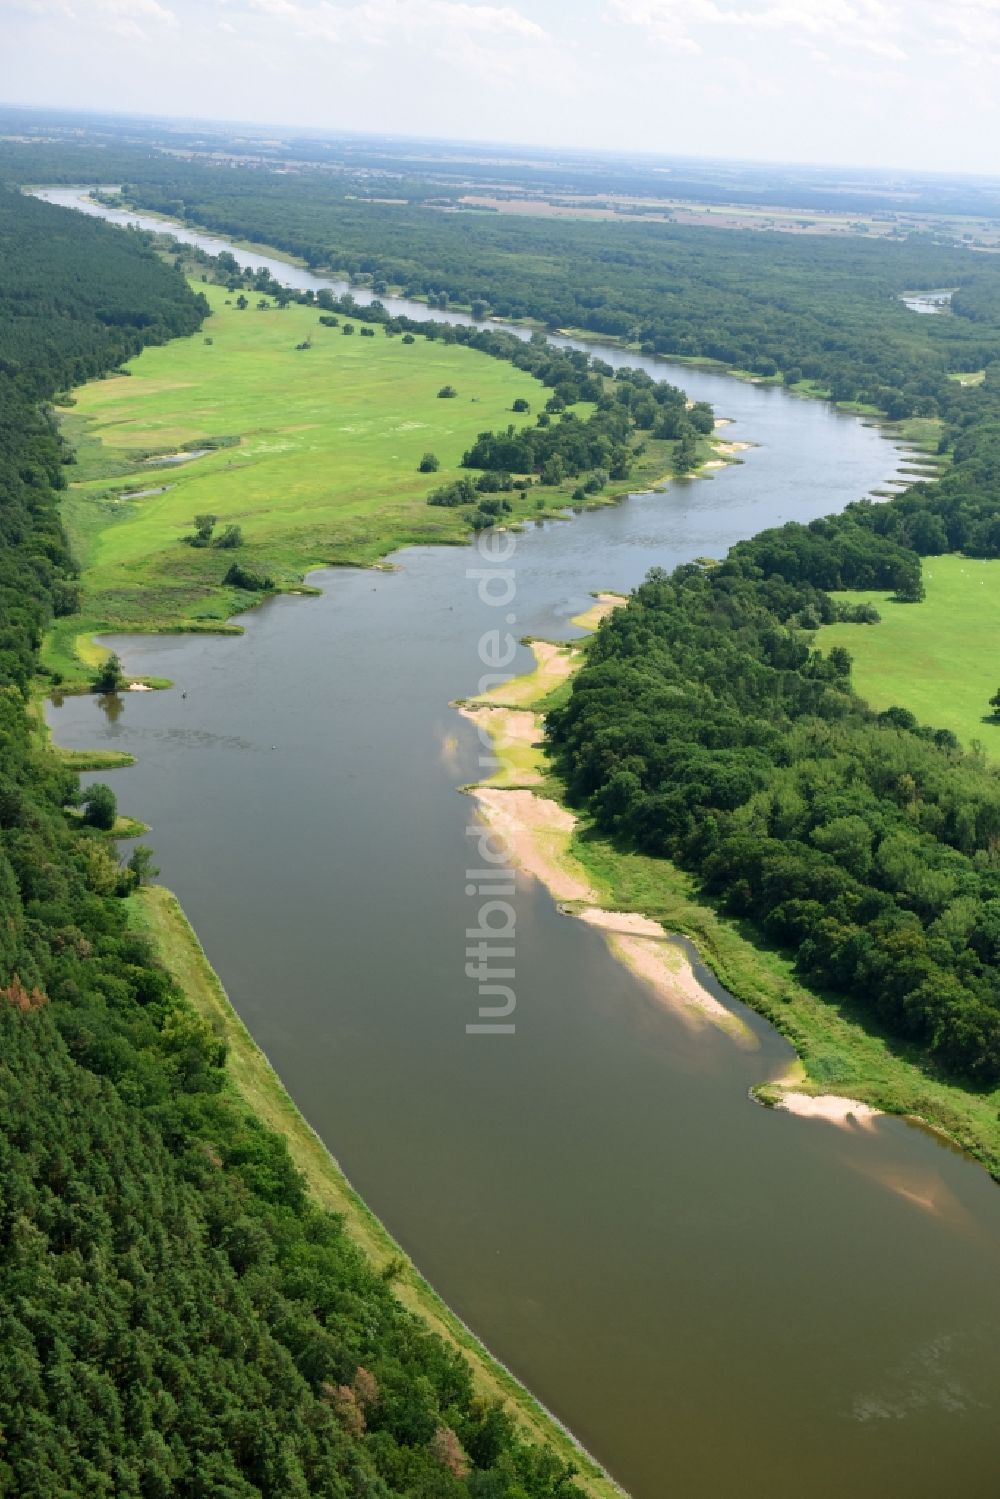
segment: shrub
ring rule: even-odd
[[[82,800],[84,811],[84,822],[88,825],[107,832],[114,828],[117,816],[117,807],[116,798],[110,787],[102,783],[95,783],[85,790]]]
[[[245,567],[234,561],[229,568],[223,578],[222,583],[248,591],[265,591],[275,588],[274,580],[267,575]]]
[[[428,496],[427,503],[431,505],[450,508],[473,503],[477,500],[478,494],[475,484],[469,478],[462,478],[449,485],[440,488],[434,491]]]
[[[116,653],[111,652],[97,670],[92,679],[93,690],[99,693],[113,693],[118,691],[125,685],[125,678],[120,659]]]

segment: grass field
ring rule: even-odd
[[[296,587],[309,568],[326,564],[371,563],[407,543],[461,541],[470,535],[463,511],[426,505],[429,491],[462,475],[460,456],[482,430],[534,422],[549,393],[537,380],[502,361],[463,347],[417,337],[410,345],[379,330],[371,337],[325,326],[315,308],[238,309],[222,288],[206,286],[213,313],[199,334],[142,352],[121,374],[83,386],[62,420],[78,461],[61,512],[83,575],[82,613],[56,623],[43,650],[44,665],[72,682],[86,675],[103,653],[90,640],[96,629],[224,629],[228,616],[248,603],[248,595],[221,584],[232,560],[272,577],[279,588]],[[611,486],[595,500],[604,503],[617,491],[656,482],[669,471],[673,444],[650,441],[629,482]],[[511,497],[515,520],[559,510],[569,504],[575,482]],[[216,537],[229,524],[240,526],[244,543],[235,551],[187,546],[197,513],[217,516]],[[439,458],[439,471],[421,474],[418,464],[427,451]],[[521,396],[531,404],[530,414],[514,415],[511,404]],[[208,449],[186,462],[169,462],[176,454]],[[452,400],[437,396],[445,385],[458,391]]]
[[[219,584],[232,559],[267,572],[283,587],[295,583],[311,565],[372,561],[400,543],[459,539],[468,532],[460,514],[425,505],[429,490],[458,476],[461,455],[481,429],[536,419],[510,413],[514,398],[525,397],[537,412],[548,394],[540,384],[502,360],[420,338],[407,346],[400,338],[348,336],[319,324],[315,308],[239,311],[221,288],[207,287],[214,313],[200,334],[146,351],[129,365],[130,374],[93,382],[78,391],[64,428],[77,447],[78,465],[62,510],[76,555],[84,570],[84,614],[56,630],[47,663],[64,669],[75,652],[75,637],[94,626],[142,626],[222,622],[238,600]],[[237,552],[192,548],[182,541],[200,512],[241,527],[245,543]],[[224,444],[187,463],[147,461],[222,440]],[[426,450],[439,456],[440,472],[422,475],[417,468]],[[456,399],[439,399],[436,392],[447,384],[458,390]],[[534,514],[534,495],[521,505]],[[129,499],[137,491],[162,490]]]
[[[878,625],[835,624],[818,631],[817,644],[825,651],[836,645],[847,647],[854,659],[853,680],[857,692],[879,711],[895,704],[911,710],[923,724],[952,730],[967,749],[977,740],[990,758],[1000,761],[1000,723],[990,718],[989,698],[1000,688],[1000,561],[970,559],[952,555],[923,559],[926,598],[921,604],[899,604],[883,593],[850,593],[836,596],[854,602],[868,599],[876,604],[883,618]]]

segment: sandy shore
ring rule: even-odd
[[[707,1022],[728,1033],[743,1046],[754,1048],[759,1044],[749,1027],[703,987],[698,980],[684,950],[679,945],[662,935],[657,939],[644,935],[624,934],[612,927],[607,933],[609,946],[613,954],[626,964],[634,974],[649,985],[660,1000],[671,1006],[687,1021],[697,1024]],[[615,917],[625,913],[607,913]]]
[[[530,787],[542,780],[536,749],[543,732],[541,716],[529,707],[575,670],[582,656],[579,650],[542,641],[532,641],[537,669],[459,707],[460,712],[487,732],[502,768],[490,781],[470,789],[483,820],[507,842],[511,863],[543,883],[557,902],[580,909],[566,912],[602,930],[614,956],[654,990],[655,995],[691,1022],[717,1025],[745,1046],[758,1044],[752,1030],[700,984],[682,946],[668,938],[660,922],[641,913],[604,910],[585,869],[574,856],[570,846],[577,819],[557,801],[536,794]],[[604,591],[596,596],[594,606],[572,622],[592,631],[604,617],[627,601],[623,595]]]
[[[874,1118],[878,1117],[882,1111],[859,1101],[831,1094],[814,1095],[793,1091],[783,1092],[775,1107],[803,1118],[817,1118],[842,1126],[850,1127],[856,1124],[869,1129]]]
[[[568,852],[568,845],[575,823],[573,815],[555,801],[538,796],[529,790],[507,790],[485,786],[472,791],[486,822],[502,836],[508,844],[513,862],[524,871],[543,882],[557,901],[590,903],[598,898],[580,867]]]
[[[516,706],[527,705],[545,696],[572,674],[578,664],[578,654],[569,643],[563,645],[541,640],[533,640],[529,642],[536,663],[534,671],[498,684],[485,693],[469,700],[468,707],[475,708],[484,705],[497,705]]]
[[[745,1045],[757,1045],[751,1030],[700,984],[683,949],[667,937],[660,923],[639,913],[608,911],[593,903],[599,899],[568,847],[576,822],[572,814],[558,803],[527,790],[510,790],[486,786],[473,791],[485,821],[507,840],[512,861],[525,872],[540,880],[558,902],[584,903],[582,911],[571,913],[604,932],[612,953],[653,989],[658,998],[695,1023],[709,1021]]]
[[[595,597],[596,601],[591,607],[582,613],[572,618],[571,623],[581,628],[591,631],[595,630],[601,621],[611,612],[627,603],[627,596],[610,592],[600,592]]]
[[[532,785],[540,783],[543,777],[539,765],[540,753],[537,747],[542,737],[542,729],[537,715],[525,709],[494,706],[481,702],[461,705],[458,711],[481,730],[485,729],[484,739],[490,743],[500,766],[496,773],[484,784],[491,787]]]

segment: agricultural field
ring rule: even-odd
[[[990,717],[989,699],[1000,687],[1000,562],[949,555],[923,559],[926,599],[920,604],[895,603],[886,593],[845,593],[836,598],[853,602],[872,601],[880,611],[882,621],[877,625],[835,624],[818,631],[817,644],[826,652],[834,646],[843,646],[853,655],[853,683],[860,695],[879,711],[896,704],[911,710],[922,723],[952,730],[967,749],[977,740],[990,758],[1000,762],[1000,721]]]

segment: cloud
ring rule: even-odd
[[[509,39],[531,42],[546,39],[543,27],[510,5],[477,4],[470,0],[360,0],[353,4],[324,0],[222,0],[247,15],[272,17],[288,25],[299,35],[333,41],[351,40],[380,45],[418,34],[439,33],[446,38]]]
[[[611,0],[609,18],[645,29],[657,40],[684,52],[703,50],[697,34],[702,29],[771,31],[794,38],[798,36],[860,50],[900,61],[905,55],[898,38],[906,31],[904,12],[896,0],[767,0],[731,5],[718,0]]]
[[[82,5],[71,0],[12,0],[11,8],[36,18],[97,28],[128,40],[147,40],[149,35],[145,28],[145,22],[159,27],[176,25],[176,15],[158,0],[83,0]]]
[[[707,44],[717,50],[720,31],[770,33],[794,41],[813,44],[815,61],[828,57],[833,67],[833,53],[859,52],[890,63],[904,63],[919,55],[928,58],[945,56],[978,68],[995,63],[1000,55],[1000,0],[888,0],[620,0],[609,0],[607,20],[643,29],[657,42],[679,52],[702,52]]]
[[[261,46],[271,50],[273,63],[280,52],[286,66],[293,66],[295,48],[308,47],[313,55],[327,46],[350,56],[355,76],[376,69],[398,70],[421,60],[491,82],[549,83],[554,93],[565,92],[573,75],[565,48],[560,49],[539,23],[510,4],[479,3],[475,0],[214,0],[237,30],[242,44],[258,53]]]

